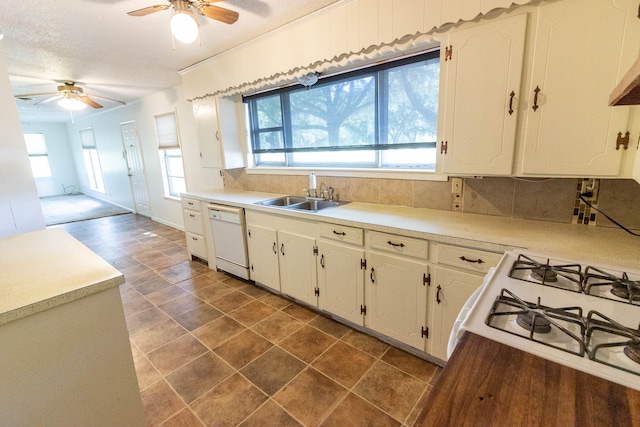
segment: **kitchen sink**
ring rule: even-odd
[[[316,211],[349,203],[348,201],[340,201],[314,200],[308,200],[304,197],[294,196],[286,196],[257,202],[254,204],[295,210],[310,211]]]
[[[313,211],[317,211],[323,209],[340,205],[341,203],[334,201],[322,201],[310,200],[290,206],[291,209]]]
[[[286,207],[297,204],[307,201],[305,197],[295,196],[285,196],[283,197],[275,198],[257,202],[255,204],[267,206]]]

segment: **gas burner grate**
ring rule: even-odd
[[[549,259],[545,261],[539,261],[525,255],[520,254],[514,263],[509,273],[509,277],[516,279],[538,284],[562,289],[578,293],[582,293],[582,268],[580,264],[574,264],[552,265]]]
[[[500,294],[493,304],[492,308],[485,322],[490,327],[551,347],[579,356],[584,356],[585,352],[584,338],[586,327],[582,314],[582,308],[578,307],[553,308],[542,306],[538,297],[538,303],[525,302],[508,289],[502,289]]]
[[[620,277],[595,267],[588,266],[585,270],[583,285],[584,293],[590,295],[636,305],[640,304],[640,280],[637,281],[631,280],[626,272],[623,272]]]
[[[597,362],[638,375],[640,375],[640,326],[637,331],[627,327],[596,311],[589,311],[587,318],[587,329],[585,339],[585,347],[589,358]]]

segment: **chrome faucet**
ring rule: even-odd
[[[331,186],[325,189],[321,188],[326,187],[324,183],[321,183],[319,189],[320,187],[319,196],[316,189],[303,189],[305,196],[307,200],[323,201],[334,201],[334,188]]]

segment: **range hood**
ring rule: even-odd
[[[609,99],[609,106],[624,105],[640,105],[640,59],[638,59],[622,79],[612,92]]]

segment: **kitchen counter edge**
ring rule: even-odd
[[[61,228],[52,228],[43,230],[9,236],[0,239],[0,264],[4,277],[0,287],[0,326],[123,284],[125,280],[123,274]]]
[[[282,196],[285,194],[226,189],[183,193],[183,196],[209,203],[219,203],[282,216],[365,228],[376,231],[386,232],[443,243],[496,252],[523,249],[551,256],[578,258],[589,262],[621,267],[638,264],[637,248],[640,239],[619,229],[468,213],[359,202],[354,202],[316,212],[297,211],[254,204],[263,200]]]

